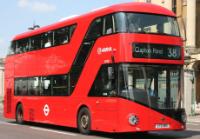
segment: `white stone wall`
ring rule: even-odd
[[[0,67],[0,103],[2,101],[4,93],[4,68],[2,67]]]
[[[152,4],[156,4],[164,7],[170,10],[172,10],[172,0],[150,0]],[[149,0],[135,0],[138,2],[146,2]]]
[[[186,46],[188,47],[195,48],[196,46],[196,0],[187,0],[187,14],[186,29],[187,39]]]
[[[191,115],[192,113],[192,92],[193,94],[195,90],[194,85],[194,83],[192,83],[192,80],[194,80],[193,73],[191,72],[185,72],[184,75],[184,87],[185,85],[184,90],[184,108],[186,109],[186,113],[187,115]]]

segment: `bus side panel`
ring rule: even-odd
[[[81,103],[82,98],[78,99],[77,97],[76,99],[71,97],[72,96],[50,97],[46,96],[34,97],[24,96],[22,97],[18,96],[20,97],[16,97],[15,103],[16,102],[20,101],[22,103],[24,115],[24,120],[27,121],[41,123],[51,124],[63,126],[73,127],[77,127],[76,121],[77,119],[78,108],[81,106],[82,102]]]
[[[13,90],[14,86],[14,83],[13,78],[6,78],[5,81],[5,88],[4,93],[5,91],[4,100],[4,117],[9,118],[15,118],[15,105],[13,99],[14,101],[14,88]]]
[[[96,97],[88,96],[89,93],[94,81],[95,80],[99,70],[101,68],[102,64],[107,64],[112,62],[111,58],[112,52],[110,51],[103,52],[100,54],[98,54],[98,50],[101,49],[106,49],[111,47],[116,50],[119,50],[119,46],[118,42],[120,42],[119,37],[120,36],[116,34],[115,36],[110,36],[99,38],[95,43],[90,54],[89,55],[80,77],[78,81],[75,89],[72,95],[72,97],[79,99],[80,102],[88,106],[91,113],[92,123],[92,130],[104,131],[109,132],[117,132],[117,124],[118,112],[117,108],[118,106],[118,102],[116,98],[108,97]]]
[[[6,58],[5,61],[5,71],[4,92],[5,92],[4,95],[4,117],[9,118],[14,118],[15,116],[15,110],[14,106],[15,107],[13,102],[14,96],[14,78],[13,80],[14,74],[14,64],[13,62],[14,58],[12,57],[8,58]]]

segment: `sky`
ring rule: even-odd
[[[131,2],[135,1],[133,0],[2,0],[0,6],[0,18],[1,16],[0,25],[0,58],[7,56],[8,48],[13,37],[18,34],[22,33],[28,30],[28,28],[32,26],[33,24],[34,23],[40,25],[41,27],[47,25],[57,22],[62,19],[66,17],[77,15],[81,15],[85,13],[87,13],[97,8],[101,8],[102,7],[120,3]]]

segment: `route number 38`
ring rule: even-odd
[[[168,48],[168,57],[171,58],[178,58],[180,55],[179,51],[177,49],[173,48]]]

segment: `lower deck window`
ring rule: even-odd
[[[35,77],[25,78],[16,78],[15,81],[15,96],[67,96],[68,94],[68,75],[56,75],[54,76]]]

